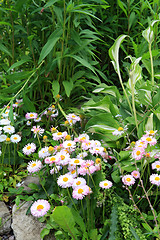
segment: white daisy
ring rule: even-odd
[[[3,129],[5,133],[13,134],[15,132],[15,128],[13,126],[7,125],[9,126],[4,126]]]
[[[17,134],[15,134],[10,137],[11,142],[16,143],[20,142],[21,141],[21,137]]]

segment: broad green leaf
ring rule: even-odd
[[[54,80],[52,83],[53,97],[55,97],[59,94],[60,88],[60,86],[58,80]]]
[[[106,112],[110,112],[110,107],[109,109],[111,101],[109,97],[107,96],[105,96],[102,100],[97,103],[92,104],[88,106],[83,107],[83,110],[94,109],[100,109],[106,111]]]
[[[0,44],[0,50],[5,53],[11,57],[12,57],[12,55],[8,49],[1,43]]]
[[[38,63],[39,64],[51,51],[61,36],[63,32],[63,29],[56,29],[50,36],[48,39],[47,43],[46,43],[42,49],[41,54],[40,52],[40,57]]]
[[[82,232],[85,233],[86,231],[86,227],[82,217],[80,215],[78,211],[75,211],[72,207],[71,211],[73,215],[75,222],[79,225]]]
[[[147,131],[152,130],[154,129],[153,122],[153,113],[152,113],[148,116],[147,121],[147,122],[145,126],[145,130],[149,130]]]
[[[45,228],[41,231],[40,235],[41,239],[44,239],[45,236],[49,234],[50,230],[50,229]]]
[[[74,239],[77,239],[76,235],[75,222],[73,215],[70,209],[66,206],[59,206],[57,207],[56,207],[51,216],[51,218],[53,218],[56,223],[65,231],[69,233],[73,238],[74,236]]]
[[[140,239],[135,230],[132,226],[130,226],[130,230],[132,234],[136,240],[140,240]]]
[[[71,81],[64,81],[62,82],[65,89],[65,90],[67,97],[69,97],[73,88],[73,82]]]
[[[135,12],[131,12],[129,19],[129,28],[130,30],[133,23],[134,23],[136,19],[136,15]]]

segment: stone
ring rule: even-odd
[[[11,215],[5,203],[1,201],[0,202],[0,215],[2,227],[1,225],[0,230],[0,235],[4,235],[10,232],[11,230]]]
[[[15,240],[14,235],[13,235],[11,236],[10,236],[8,240]]]
[[[24,204],[20,203],[19,207],[17,210],[17,205],[14,205],[12,211],[13,216],[12,217],[12,223],[11,227],[12,227],[15,238],[15,240],[37,240],[41,240],[40,235],[41,230],[45,227],[45,225],[44,223],[40,223],[37,218],[36,218],[30,214],[28,215],[26,215],[27,209],[30,207],[31,203],[32,202],[27,202]]]
[[[39,177],[37,176],[33,177],[35,176],[29,176],[31,175],[27,176],[24,180],[22,185],[20,186],[24,187],[24,190],[29,192],[32,190],[27,186],[31,183],[33,183],[37,185],[40,185],[39,181]]]

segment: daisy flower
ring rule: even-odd
[[[150,182],[155,185],[159,186],[160,184],[160,175],[156,174],[152,174],[150,177]]]
[[[92,155],[94,154],[98,155],[99,153],[101,155],[103,153],[104,149],[103,147],[96,147],[94,148],[90,148],[89,151]]]
[[[45,158],[45,160],[44,160],[46,164],[50,164],[57,163],[55,164],[59,163],[59,160],[57,156],[53,156]]]
[[[143,141],[147,143],[151,146],[155,145],[157,142],[157,141],[154,137],[150,136],[146,136],[145,138],[145,136],[141,138],[142,140]]]
[[[30,161],[28,164],[27,169],[29,173],[32,173],[37,172],[42,168],[42,164],[40,160],[35,160],[37,161]]]
[[[79,177],[74,179],[72,187],[73,189],[80,186],[86,185],[86,180],[84,179],[85,178]]]
[[[72,150],[76,147],[76,143],[74,141],[68,140],[69,141],[64,141],[63,143],[63,147],[66,149]]]
[[[112,183],[112,182],[108,180],[103,180],[105,181],[101,181],[99,184],[100,187],[106,189],[107,189],[111,188],[113,184]]]
[[[131,172],[131,175],[136,179],[138,179],[140,176],[140,172],[135,170]]]
[[[89,136],[85,133],[86,134],[81,134],[78,136],[79,137],[74,140],[77,142],[82,142],[89,141]]]
[[[31,125],[31,121],[28,120],[26,123],[27,126],[30,126]]]
[[[1,119],[0,121],[0,125],[8,125],[12,122],[10,120],[6,119]]]
[[[38,135],[42,136],[43,132],[44,134],[44,129],[40,128],[40,126],[35,127],[37,126],[33,126],[33,129],[32,127],[31,132],[32,130],[35,135],[34,136],[35,138],[37,134]]]
[[[68,164],[70,159],[70,157],[69,153],[67,153],[63,150],[61,150],[61,151],[56,154],[56,155],[59,160],[59,164],[64,166]]]
[[[119,136],[123,135],[128,128],[126,126],[123,128],[124,127],[120,127],[113,132],[111,133],[114,135]]]
[[[155,170],[160,171],[160,161],[154,161],[156,162],[152,163],[152,169],[157,169]]]
[[[69,114],[66,116],[67,121],[71,124],[70,125],[74,124],[78,121],[81,121],[80,117],[76,115],[73,113]]]
[[[142,148],[135,148],[132,153],[132,157],[136,160],[141,160],[143,157],[145,153],[145,152],[144,148],[140,149]]]
[[[40,122],[41,121],[41,117],[36,117],[38,118],[34,119],[34,122]]]
[[[4,126],[3,129],[5,133],[13,134],[15,132],[15,128],[14,127],[9,125],[10,126]]]
[[[32,119],[36,119],[38,116],[38,114],[33,112],[30,112],[26,114],[25,117],[27,120]]]
[[[149,136],[153,136],[157,133],[157,129],[156,131],[152,130],[148,130],[150,131],[144,131],[147,133],[145,134]]]
[[[33,143],[28,143],[22,150],[25,155],[29,155],[34,152],[35,152],[36,148],[36,145]]]
[[[134,184],[135,182],[135,178],[131,175],[127,174],[129,175],[126,175],[122,177],[122,181],[124,184],[125,185],[130,186]]]
[[[21,141],[21,137],[17,134],[15,134],[10,137],[11,142],[16,143],[20,142]]]
[[[43,148],[38,152],[39,158],[43,158],[47,157],[51,155],[48,150],[49,148],[50,147],[45,147]]]
[[[72,165],[73,164],[75,166],[82,165],[85,161],[81,159],[73,158],[74,159],[70,159],[69,163]]]
[[[50,209],[50,205],[48,201],[46,200],[41,199],[37,200],[37,201],[33,203],[30,210],[32,215],[36,217],[41,217],[45,215],[49,210]]]
[[[57,184],[63,188],[71,187],[73,183],[74,180],[72,176],[68,174],[63,175],[59,176],[58,181],[57,179]]]
[[[82,152],[78,154],[77,157],[77,158],[81,158],[81,159],[86,157],[88,154],[87,152]]]
[[[86,185],[82,185],[84,186],[79,186],[75,188],[74,189],[72,193],[73,198],[78,199],[76,200],[82,199],[91,192],[90,191],[90,190],[88,186]]]
[[[1,135],[0,136],[0,142],[4,142],[6,140],[7,136],[3,134]]]
[[[62,132],[56,132],[52,134],[53,138],[53,140],[56,140],[57,141],[63,138],[63,136]]]

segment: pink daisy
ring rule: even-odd
[[[34,136],[35,138],[37,134],[38,135],[42,136],[43,132],[44,134],[44,129],[40,128],[40,126],[35,127],[37,126],[33,126],[33,129],[32,127],[31,132],[32,130],[35,135]]]
[[[157,142],[157,141],[154,137],[150,136],[148,136],[140,138],[143,139],[141,140],[147,143],[151,146],[155,145]]]
[[[38,114],[33,112],[30,112],[26,114],[25,117],[27,120],[32,119],[36,119],[38,116]]]
[[[152,174],[150,177],[150,182],[155,185],[159,186],[160,184],[160,175],[156,174]]]
[[[140,172],[135,170],[131,172],[131,175],[136,179],[140,177]]]
[[[152,169],[157,169],[155,170],[160,171],[160,161],[154,161],[156,162],[152,163]]]
[[[135,182],[135,178],[134,180],[133,176],[128,174],[129,175],[126,175],[122,177],[122,181],[124,184],[125,185],[130,186],[134,184]]]
[[[50,205],[48,201],[46,200],[40,199],[38,200],[32,204],[31,208],[30,211],[31,209],[31,214],[36,217],[41,217],[45,215],[49,210],[50,209]]]
[[[72,176],[68,174],[63,175],[59,176],[58,181],[57,179],[57,184],[63,188],[71,187],[73,183],[74,180]]]
[[[27,169],[29,173],[32,173],[37,172],[42,168],[42,164],[40,160],[35,160],[37,161],[30,161],[28,164]]]
[[[113,184],[112,183],[112,182],[108,180],[103,180],[105,181],[101,181],[99,184],[100,187],[106,189],[107,189],[111,188]]]
[[[141,160],[143,157],[145,153],[145,151],[142,147],[142,149],[139,148],[135,148],[132,153],[132,157],[136,160]]]
[[[72,193],[73,198],[78,199],[76,200],[82,199],[87,195],[90,193],[90,188],[86,185],[82,185],[84,186],[80,186],[75,188],[74,189]]]
[[[29,155],[34,152],[35,152],[36,148],[36,145],[33,143],[28,143],[22,150],[25,155]]]
[[[73,189],[80,186],[86,185],[86,180],[84,179],[85,178],[79,177],[74,179],[72,187]]]

